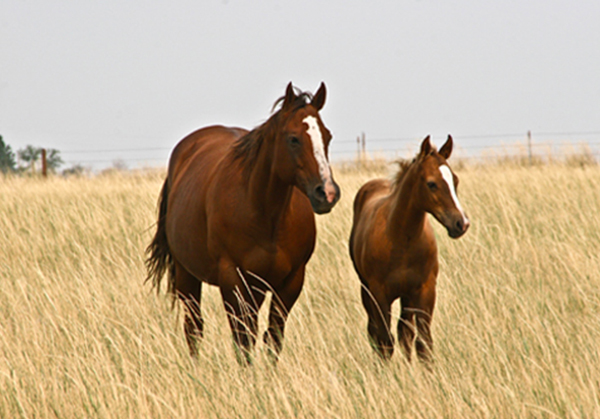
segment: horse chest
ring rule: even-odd
[[[394,294],[399,295],[409,293],[420,288],[425,284],[437,277],[438,267],[437,252],[434,250],[419,252],[407,252],[401,255],[396,255],[390,262],[388,273],[384,280],[388,289]]]
[[[298,253],[296,249],[290,249],[277,245],[264,246],[255,246],[248,251],[244,256],[241,264],[244,270],[251,272],[264,280],[273,287],[277,288],[282,285],[290,275],[298,269],[304,262],[303,257]]]
[[[269,223],[252,218],[245,219],[241,217],[231,222],[230,229],[234,231],[245,231],[245,234],[239,234],[221,242],[220,248],[242,269],[249,271],[259,276],[274,286],[287,278],[301,266],[306,263],[314,247],[315,237],[314,217],[310,209],[305,216],[300,216],[297,212],[295,217],[286,218],[273,228]],[[215,240],[223,240],[224,235],[219,235]],[[304,228],[296,228],[300,224]]]

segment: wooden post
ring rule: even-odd
[[[362,156],[363,160],[366,159],[366,137],[364,132],[362,132],[361,135],[362,154]]]
[[[528,152],[529,162],[530,167],[532,164],[532,143],[531,139],[532,135],[530,129],[527,133]]]
[[[44,147],[41,151],[42,167],[42,175],[45,179],[47,176],[47,161],[46,150]]]

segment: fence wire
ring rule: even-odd
[[[555,132],[533,133],[530,143],[526,133],[516,133],[454,136],[454,157],[466,160],[489,160],[504,158],[524,157],[542,159],[554,159],[577,154],[600,160],[600,131],[589,131],[585,132]],[[113,165],[129,165],[166,166],[172,147],[142,147],[134,148],[78,149],[60,151],[66,166],[80,165],[86,167]],[[379,158],[390,159],[410,157],[417,152],[422,138],[402,136],[386,138],[370,138],[366,135],[363,147],[360,136],[353,140],[334,140],[331,144],[329,151],[330,160],[334,162],[353,160],[359,158]]]

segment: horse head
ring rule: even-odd
[[[295,186],[309,198],[314,212],[319,214],[328,213],[338,201],[340,197],[340,189],[334,180],[328,158],[328,149],[332,136],[324,124],[319,114],[325,102],[326,96],[326,88],[323,82],[313,97],[306,93],[296,94],[291,82],[287,86],[280,112],[282,116],[276,148],[274,167],[280,178],[289,182]]]
[[[420,151],[416,158],[418,165],[419,174],[417,178],[419,202],[423,210],[433,215],[447,230],[450,237],[455,238],[461,237],[470,226],[470,222],[459,201],[457,194],[458,178],[453,172],[447,162],[452,152],[453,144],[452,138],[449,134],[447,140],[438,152],[431,144],[429,135],[424,139],[421,145]]]

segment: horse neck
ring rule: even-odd
[[[258,215],[261,219],[262,224],[269,229],[275,231],[277,228],[281,219],[289,205],[294,185],[288,184],[281,180],[273,170],[274,160],[274,155],[273,148],[275,139],[274,135],[265,134],[261,142],[261,146],[259,151],[249,170],[248,179],[248,188],[250,205],[254,214]]]
[[[413,179],[416,175],[415,170],[411,170],[403,177],[390,195],[389,200],[390,209],[388,221],[388,232],[392,240],[413,239],[420,236],[424,229],[426,217],[426,212],[420,208],[417,201],[416,190],[417,186]]]

